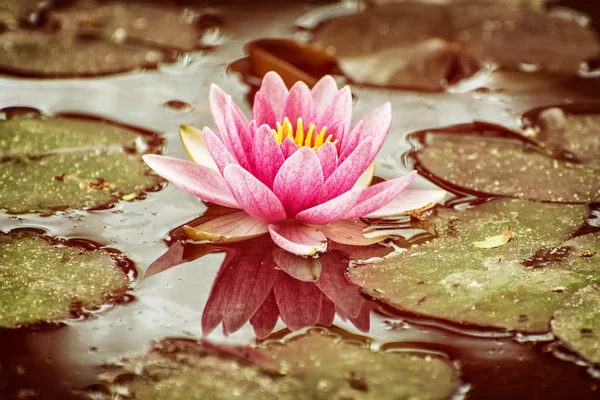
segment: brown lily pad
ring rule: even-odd
[[[487,197],[492,196],[502,196],[554,202],[577,203],[592,203],[600,201],[600,167],[593,164],[583,164],[573,160],[551,154],[520,135],[497,125],[476,122],[471,124],[463,124],[445,128],[417,132],[411,136],[420,142],[421,148],[409,155],[416,161],[416,167],[429,178],[452,191],[465,192]]]
[[[127,359],[120,362],[121,372],[134,374],[131,382],[124,382],[119,378],[120,394],[125,390],[135,398],[152,400],[165,399],[233,399],[243,395],[243,399],[330,399],[334,398],[371,399],[445,399],[457,392],[460,384],[457,371],[448,360],[421,352],[372,352],[365,341],[359,344],[346,342],[321,330],[313,330],[284,342],[271,343],[256,349],[240,347],[236,348],[213,345],[209,343],[178,339],[166,339],[153,345],[148,354]]]
[[[593,282],[600,282],[600,268],[596,262],[582,262],[578,255],[580,241],[597,240],[597,236],[588,235],[564,242],[585,223],[589,210],[587,206],[540,203],[513,199],[500,199],[490,201],[464,211],[442,209],[428,221],[437,235],[435,239],[378,262],[354,266],[350,271],[350,280],[361,286],[365,293],[390,305],[399,310],[446,320],[454,323],[483,326],[525,332],[547,332],[552,314],[569,295]],[[508,224],[512,227],[512,238],[505,245],[493,248],[476,248],[472,242],[494,235]]]
[[[42,10],[49,1],[37,0],[0,0],[0,23],[10,28],[15,28],[19,22],[25,20],[25,21],[34,22],[36,13]]]
[[[170,2],[115,1],[19,2],[5,1],[5,8],[0,1],[0,23],[10,29],[0,35],[0,71],[12,75],[41,78],[95,76],[126,72],[140,68],[155,68],[161,63],[175,62],[177,52],[189,52],[214,47],[216,42],[207,43],[208,39],[219,35],[222,22],[218,18],[207,13],[200,14]],[[27,23],[32,26],[23,27]]]
[[[82,37],[70,34],[51,33],[39,31],[12,31],[0,35],[0,71],[14,75],[33,77],[53,77],[94,76],[118,73],[132,70],[136,68],[152,68],[165,59],[165,54],[159,51],[126,44],[119,44],[94,38]]]
[[[582,103],[539,108],[523,113],[522,122],[526,134],[542,146],[557,154],[563,154],[580,162],[589,165],[600,166],[600,103]]]
[[[112,40],[140,45],[146,47],[189,52],[201,48],[201,41],[202,29],[198,23],[199,17],[186,8],[174,6],[170,3],[154,4],[142,1],[113,1],[107,2],[88,1],[77,3],[70,7],[54,10],[50,13],[49,18],[59,23],[62,30],[75,32],[81,35],[90,35]]]
[[[146,191],[158,188],[160,179],[151,173],[142,161],[140,153],[156,150],[157,136],[143,135],[131,129],[96,121],[66,118],[17,118],[0,122],[0,208],[12,213],[34,212],[45,213],[75,208],[92,208],[112,203],[125,196],[139,197]]]
[[[0,307],[0,328],[12,328],[44,322],[56,322],[80,313],[84,310],[96,309],[108,303],[113,303],[123,298],[128,288],[129,280],[126,274],[116,263],[108,251],[97,249],[92,250],[62,241],[52,240],[37,233],[25,232],[16,232],[8,234],[0,234]]]
[[[573,73],[587,60],[597,55],[600,46],[592,30],[581,16],[557,10],[548,10],[537,1],[520,1],[508,2],[469,0],[460,0],[445,4],[419,1],[385,2],[358,13],[342,16],[325,22],[314,32],[313,43],[339,58],[341,68],[348,77],[359,83],[425,90],[442,90],[449,85],[471,76],[488,61],[509,69],[544,70],[556,73]]]

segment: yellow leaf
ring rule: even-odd
[[[509,224],[506,229],[500,234],[495,236],[487,237],[484,241],[474,242],[474,246],[480,248],[493,248],[502,246],[508,243],[512,236],[512,229]]]

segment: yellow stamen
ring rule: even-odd
[[[294,139],[294,132],[291,123],[287,117],[284,120],[284,126],[286,130],[286,137],[288,137]]]
[[[298,146],[302,146],[302,145],[304,141],[304,134],[303,127],[302,118],[298,118],[297,122],[297,126],[295,138],[295,141]]]
[[[316,128],[316,127],[312,122],[309,126],[309,128],[304,145],[305,146],[312,146],[312,144],[313,134]]]
[[[283,135],[282,128],[281,124],[278,122],[276,122],[276,125],[277,131],[273,130],[273,132],[277,141],[279,145],[282,143],[282,139]]]
[[[327,127],[323,127],[317,136],[315,140],[314,148],[315,147],[320,147],[324,142],[324,138]]]
[[[298,147],[306,146],[316,149],[325,143],[331,142],[336,146],[339,140],[333,140],[333,134],[326,135],[327,127],[323,127],[315,137],[316,127],[314,123],[310,123],[308,126],[308,130],[305,132],[302,118],[298,118],[296,122],[296,127],[295,131],[291,121],[286,116],[282,122],[276,122],[276,129],[272,129],[273,135],[279,146],[288,138],[291,138]]]

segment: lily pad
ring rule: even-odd
[[[0,70],[14,75],[34,77],[54,77],[93,76],[111,74],[129,71],[138,68],[153,68],[160,62],[165,60],[165,54],[159,51],[126,44],[120,44],[89,37],[82,37],[68,33],[63,34],[41,31],[11,31],[0,35]]]
[[[114,202],[123,196],[133,194],[136,198],[145,191],[157,187],[160,181],[157,176],[151,175],[136,149],[145,152],[154,148],[156,137],[146,137],[132,130],[104,123],[78,119],[56,118],[18,118],[0,122],[0,207],[12,213],[34,212],[46,213],[73,208],[91,208]]]
[[[400,310],[442,319],[457,323],[536,333],[549,331],[552,313],[569,295],[593,282],[600,281],[600,267],[581,263],[573,255],[573,242],[598,239],[589,235],[565,242],[585,221],[589,211],[588,206],[551,204],[512,199],[501,199],[490,201],[464,211],[443,209],[428,221],[438,236],[427,243],[409,248],[404,252],[377,262],[351,267],[350,280],[364,288],[364,292]],[[503,246],[492,248],[476,248],[473,243],[494,235],[508,225],[512,227],[512,239]]]
[[[541,145],[556,153],[568,156],[584,164],[600,167],[600,107],[598,103],[583,103],[540,108],[529,111],[524,114],[522,120],[527,133]]]
[[[122,297],[128,288],[129,280],[126,274],[115,263],[108,252],[103,250],[91,250],[57,241],[51,241],[42,235],[26,232],[0,234],[0,322],[0,327],[11,328],[43,322],[54,322],[62,320],[84,310],[95,309]]]
[[[553,332],[562,344],[578,354],[591,363],[600,364],[600,284],[595,283],[578,291],[571,296],[555,311],[551,325]],[[583,270],[592,271],[600,269],[600,235],[596,234],[585,237],[577,238],[569,244],[575,249],[571,256],[573,267]]]
[[[448,7],[456,40],[463,44],[468,52],[480,60],[491,61],[502,67],[527,71],[544,70],[553,73],[574,73],[579,69],[581,64],[596,56],[600,50],[600,44],[593,29],[584,15],[567,8],[550,8],[543,1],[535,0],[498,1],[492,0],[460,0],[453,3]]]
[[[153,48],[160,48],[179,51],[193,51],[201,47],[200,39],[202,31],[197,23],[197,16],[188,9],[175,6],[170,1],[162,4],[150,4],[146,1],[99,2],[95,1],[77,2],[70,7],[54,10],[50,13],[49,18],[59,23],[62,29],[76,32],[80,34],[91,35],[119,41],[130,42]]]
[[[457,371],[448,360],[435,356],[410,351],[381,353],[369,350],[366,343],[350,343],[319,330],[314,330],[283,343],[277,342],[257,349],[214,346],[209,343],[178,339],[166,339],[155,344],[149,354],[123,361],[122,366],[125,372],[136,374],[128,388],[133,397],[151,400],[165,399],[233,399],[241,396],[245,399],[357,399],[407,399],[440,400],[448,398],[458,390],[460,383]]]
[[[15,27],[20,20],[31,20],[31,18],[35,13],[43,8],[45,2],[42,0],[0,0],[0,22],[12,28]]]
[[[340,59],[341,68],[354,81],[368,84],[428,90],[441,90],[448,85],[474,74],[488,61],[506,68],[529,70],[545,70],[557,73],[572,73],[578,70],[583,62],[597,55],[600,45],[592,29],[581,15],[563,10],[549,10],[538,1],[515,1],[507,2],[472,0],[460,0],[445,3],[418,1],[388,2],[368,8],[361,12],[332,19],[323,23],[315,32],[312,42],[317,46],[326,49]]]
[[[589,203],[600,202],[600,166],[589,164],[583,164],[554,156],[514,133],[496,125],[477,122],[470,124],[463,124],[445,128],[414,133],[413,137],[419,141],[422,147],[410,155],[416,160],[418,169],[433,180],[452,191],[462,191],[485,196],[505,196],[544,201],[574,203]]]

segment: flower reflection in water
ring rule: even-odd
[[[202,315],[202,329],[204,335],[208,335],[221,323],[225,335],[233,334],[250,321],[258,339],[264,339],[273,331],[279,318],[292,331],[317,325],[332,326],[336,312],[342,320],[351,322],[359,330],[365,332],[369,330],[370,314],[374,304],[361,296],[359,287],[348,282],[345,275],[352,247],[333,249],[317,258],[306,258],[283,251],[266,235],[239,243],[207,244],[179,241],[173,242],[168,252],[150,266],[145,278],[180,264],[192,261],[210,253],[225,252],[225,258],[217,274]],[[391,250],[377,245],[374,250],[378,255]],[[174,230],[174,237],[181,235],[181,230]]]

